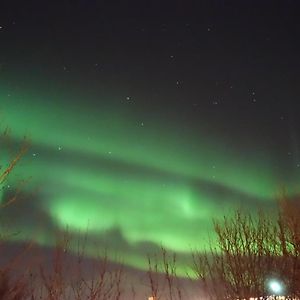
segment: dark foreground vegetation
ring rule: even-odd
[[[187,292],[188,280],[179,278],[177,274],[177,256],[163,248],[160,253],[150,255],[144,259],[148,264],[144,282],[147,292],[142,296],[138,294],[136,286],[128,281],[126,270],[119,264],[111,264],[105,252],[97,259],[89,260],[85,254],[85,239],[78,243],[75,251],[68,231],[57,234],[56,246],[51,250],[50,259],[46,261],[35,260],[37,247],[30,242],[21,250],[6,256],[4,249],[9,239],[9,233],[5,236],[1,235],[0,294],[0,299],[11,300],[34,299],[47,299],[51,300],[66,299],[114,300],[125,299],[167,299],[171,300],[180,299],[211,299],[215,300],[230,299],[251,299],[255,298],[266,299],[271,293],[285,295],[287,299],[300,299],[300,200],[296,197],[291,199],[283,195],[278,202],[277,212],[271,216],[261,211],[254,214],[238,210],[232,215],[226,216],[221,220],[214,220],[214,228],[217,241],[211,243],[210,249],[205,252],[194,251],[191,257],[191,262],[189,274],[194,278],[189,280],[198,284],[199,288],[193,297]],[[8,164],[0,168],[0,188],[2,188],[10,174],[27,149],[27,145],[23,144],[19,151]],[[276,291],[271,291],[267,283],[276,279],[283,289]],[[0,209],[4,210],[19,198],[17,193],[8,202],[2,203]]]

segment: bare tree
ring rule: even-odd
[[[53,254],[51,266],[51,270],[47,273],[43,265],[40,266],[40,275],[42,283],[46,291],[46,295],[45,299],[53,300],[62,299],[68,299],[67,290],[67,283],[65,279],[66,273],[69,266],[68,264],[67,257],[68,251],[69,253],[70,237],[68,230],[57,235],[56,241],[56,245],[53,251]]]
[[[175,253],[170,253],[162,246],[160,255],[154,254],[152,257],[148,254],[148,270],[147,272],[151,295],[153,299],[181,300],[183,297],[183,290],[180,285],[176,267],[177,265],[177,258]]]
[[[162,287],[160,286],[159,271],[158,259],[156,253],[152,258],[149,254],[148,257],[148,269],[147,274],[149,282],[150,291],[151,295],[152,298],[157,300],[160,299],[160,295]]]
[[[2,268],[0,271],[0,299],[11,300],[19,300],[26,299],[28,295],[27,284],[26,280],[22,277],[18,277],[17,279],[12,279],[10,275],[11,271],[12,270],[8,269]]]
[[[84,299],[91,300],[120,300],[122,292],[123,267],[112,269],[109,265],[109,260],[106,251],[103,256],[96,259],[92,259],[92,263],[88,259],[85,250],[87,239],[79,240],[78,241],[76,254],[72,248],[72,238],[68,231],[66,231],[57,236],[57,240],[52,259],[51,269],[47,271],[42,265],[40,268],[40,275],[44,289],[40,296],[40,299],[59,300],[73,299],[78,300]],[[83,270],[88,267],[88,272]]]
[[[291,296],[291,297],[295,297],[300,298],[300,197],[289,198],[285,195],[283,195],[279,203],[279,219],[278,223],[279,227],[279,238],[282,251],[282,260],[281,267],[285,276],[285,282],[286,288]]]
[[[16,153],[12,154],[10,159],[9,159],[5,165],[0,165],[0,190],[3,191],[5,187],[5,183],[6,183],[9,176],[21,159],[26,153],[28,150],[29,146],[29,142],[24,139]],[[5,143],[9,144],[9,136],[7,128],[2,135],[0,137],[0,154],[4,152],[5,148],[10,148],[9,146],[5,146]],[[14,196],[4,203],[2,203],[2,199],[0,199],[0,203],[1,203],[0,207],[1,209],[13,203],[17,198],[17,196],[20,190],[18,187],[17,191]]]
[[[15,267],[23,253],[18,253],[14,258],[4,262],[4,263],[0,268],[0,299],[12,300],[23,299],[27,297],[28,292],[27,287],[27,283],[24,276],[20,275],[12,274],[12,271]],[[9,176],[20,160],[24,156],[28,149],[28,143],[24,140],[19,148],[16,153],[12,155],[12,158],[8,160],[6,164],[0,166],[0,191],[3,192],[6,183]],[[2,155],[8,145],[4,145],[9,141],[9,131],[6,129],[0,137],[0,154]],[[0,197],[0,210],[3,212],[7,206],[11,205],[12,203],[16,201],[19,190],[17,188],[17,192],[5,202]],[[12,235],[8,232],[3,232],[2,229],[0,235],[1,251],[3,249],[6,239]],[[27,246],[25,250],[31,246],[29,245]],[[1,222],[2,228],[4,226]]]
[[[266,283],[268,278],[273,275],[278,273],[278,269],[280,249],[278,241],[278,228],[266,215],[260,212],[256,216],[237,210],[233,216],[224,216],[223,221],[214,221],[214,228],[217,238],[217,243],[211,245],[210,251],[203,253],[197,252],[193,254],[193,269],[196,276],[204,286],[211,299],[249,299],[252,297],[262,297],[266,296]]]

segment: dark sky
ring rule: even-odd
[[[1,67],[3,79],[20,76],[23,83],[41,81],[41,83],[54,82],[63,88],[77,89],[80,85],[85,93],[92,94],[99,90],[108,91],[114,89],[116,94],[129,94],[133,97],[138,98],[142,108],[157,109],[161,111],[170,110],[170,114],[184,111],[188,118],[197,119],[204,114],[214,121],[232,119],[238,120],[229,130],[234,129],[244,119],[248,124],[252,118],[262,120],[267,116],[270,122],[281,132],[282,127],[281,116],[293,123],[298,116],[293,106],[297,103],[299,70],[299,49],[296,1],[245,1],[239,4],[235,1],[196,1],[192,2],[178,1],[145,1],[124,3],[120,1],[62,1],[59,5],[49,1],[30,1],[20,5],[19,1],[8,1],[1,10],[2,17],[1,42]],[[212,103],[218,103],[217,107],[211,106]],[[267,131],[268,124],[262,124]]]
[[[278,191],[283,185],[292,194],[298,193],[298,181],[300,177],[300,127],[299,104],[300,54],[298,10],[297,1],[128,1],[66,0],[58,2],[51,1],[0,1],[0,114],[2,127],[10,126],[13,143],[19,144],[24,134],[31,140],[30,150],[2,193],[3,201],[21,178],[31,176],[31,182],[25,190],[28,206],[21,201],[24,218],[18,217],[22,230],[43,244],[52,244],[47,237],[54,227],[63,228],[68,225],[74,231],[89,227],[93,234],[108,243],[110,248],[123,249],[128,264],[143,267],[144,244],[156,248],[162,243],[172,250],[188,252],[191,244],[204,248],[203,238],[211,229],[211,218],[231,211],[240,205],[253,210],[259,206],[269,209],[274,205]],[[7,163],[10,151],[5,151],[1,163]],[[44,221],[44,229],[37,233],[33,229]],[[17,213],[11,208],[8,212],[9,219]]]

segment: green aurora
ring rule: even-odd
[[[34,206],[47,215],[48,222],[63,230],[68,227],[71,232],[83,232],[87,230],[95,240],[106,240],[106,246],[123,256],[127,264],[143,267],[145,262],[143,255],[147,252],[142,245],[149,242],[154,248],[162,245],[173,251],[188,253],[194,248],[204,249],[207,245],[207,238],[211,230],[211,219],[219,217],[241,205],[250,209],[261,206],[268,208],[272,206],[280,185],[284,185],[291,191],[295,191],[296,181],[291,183],[290,178],[283,178],[281,170],[275,170],[272,165],[274,158],[267,150],[255,151],[258,146],[254,144],[252,149],[236,149],[215,133],[196,133],[189,129],[185,130],[176,125],[169,126],[167,120],[158,115],[156,122],[141,118],[124,99],[118,105],[116,100],[108,102],[104,98],[102,107],[95,109],[88,105],[80,105],[80,99],[65,102],[64,97],[75,97],[70,94],[60,94],[54,102],[51,95],[29,92],[7,96],[7,90],[2,86],[0,97],[0,107],[2,127],[7,126],[11,129],[11,138],[19,145],[25,135],[30,141],[31,147],[9,180],[5,188],[17,186],[20,179],[32,178],[22,189],[37,193]],[[51,245],[49,228],[41,229],[23,226],[21,238],[33,238],[42,244]],[[43,220],[29,221],[41,228]],[[87,251],[93,256],[95,252],[91,246]],[[5,156],[1,164],[6,164],[9,156]],[[5,153],[5,145],[1,145],[1,152]]]

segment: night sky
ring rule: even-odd
[[[67,228],[75,235],[87,229],[92,240],[122,255],[126,264],[141,267],[145,265],[145,254],[159,249],[160,245],[186,255],[194,248],[204,249],[212,229],[212,219],[228,214],[239,206],[251,211],[261,208],[271,211],[281,190],[285,188],[291,194],[299,193],[300,165],[300,60],[299,25],[296,1],[149,1],[129,2],[123,1],[65,0],[58,3],[49,1],[2,1],[0,9],[0,119],[1,129],[10,128],[10,140],[2,139],[0,162],[4,167],[13,155],[25,136],[30,143],[29,150],[2,189],[0,198],[4,202],[21,187],[20,200],[3,212],[12,229],[21,232],[13,237],[17,240],[33,239],[42,245],[52,246],[56,230]],[[86,251],[91,255],[97,251],[90,245]]]

